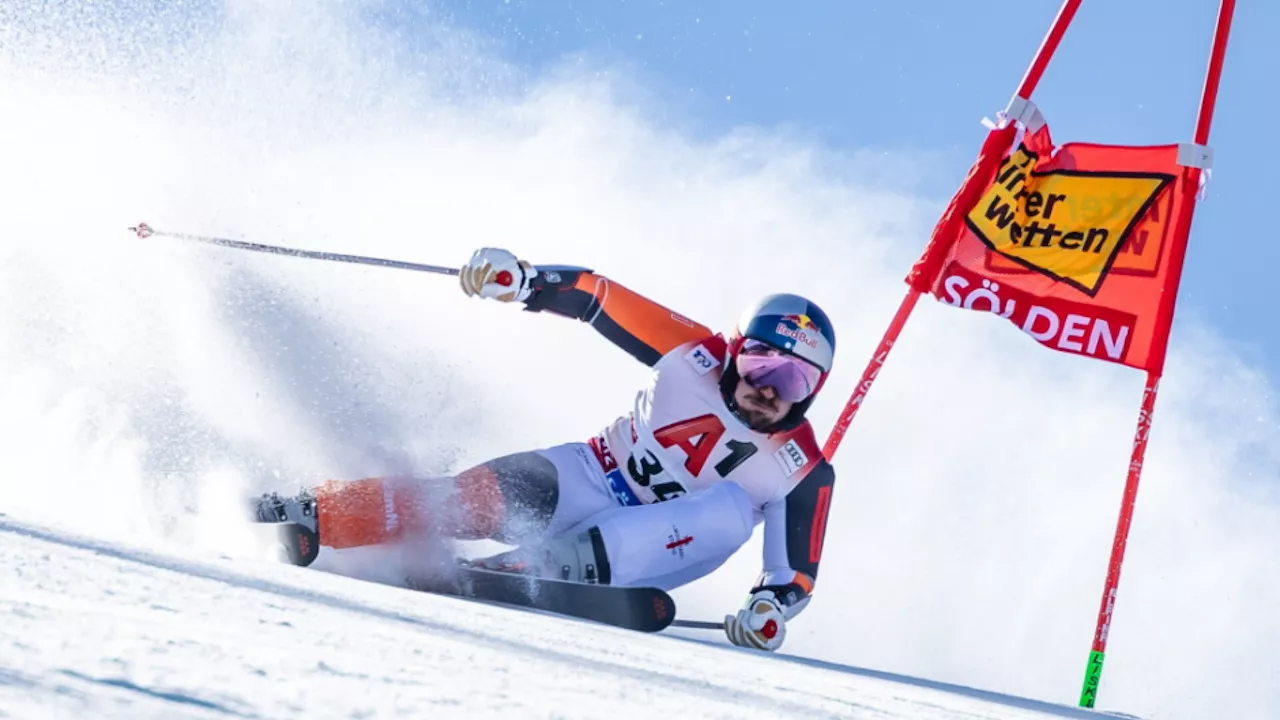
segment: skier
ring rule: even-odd
[[[805,414],[831,370],[835,339],[830,319],[814,303],[795,295],[770,295],[749,308],[727,338],[585,268],[533,265],[502,249],[481,248],[459,272],[464,293],[584,321],[653,370],[649,383],[637,394],[634,408],[591,439],[499,457],[448,478],[389,477],[327,482],[290,498],[268,493],[257,502],[256,520],[300,522],[316,533],[320,545],[336,549],[383,544],[431,535],[462,539],[495,539],[517,548],[476,562],[479,566],[592,583],[672,589],[712,572],[749,540],[757,523],[764,522],[763,570],[742,608],[725,618],[725,633],[735,645],[772,651],[783,645],[786,622],[808,605],[817,575],[835,472],[822,455]]]

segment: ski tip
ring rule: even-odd
[[[305,567],[314,562],[320,553],[320,544],[318,535],[312,530],[304,525],[290,522],[249,522],[248,526],[257,542],[265,549],[273,551],[278,560]]]
[[[281,540],[287,550],[290,561],[296,565],[307,567],[316,560],[319,554],[320,546],[318,534],[304,525],[295,523],[285,523],[279,529]]]
[[[664,630],[674,622],[676,617],[676,608],[674,600],[669,594],[661,590],[656,590],[652,602],[654,631]]]

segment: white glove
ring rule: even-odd
[[[782,608],[771,590],[760,590],[753,594],[735,616],[726,615],[724,622],[725,631],[730,641],[739,646],[771,651],[777,650],[784,642],[786,631],[785,626],[786,618]]]
[[[532,281],[537,272],[530,263],[518,260],[513,254],[505,250],[493,248],[482,248],[475,251],[468,263],[461,268],[458,279],[465,295],[496,299],[502,302],[523,301],[532,293]]]

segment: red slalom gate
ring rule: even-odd
[[[1235,2],[1221,0],[1193,142],[1141,147],[1072,143],[1056,146],[1042,117],[1029,100],[1080,5],[1080,0],[1065,0],[1000,121],[991,128],[971,168],[935,226],[927,246],[907,277],[908,291],[828,437],[822,452],[831,460],[888,359],[892,349],[922,294],[930,293],[943,303],[970,310],[988,311],[1012,323],[1046,347],[1145,370],[1147,377],[1102,597],[1079,705],[1092,708],[1096,700],[1121,572],[1179,288],[1189,234],[1202,175],[1211,158],[1208,140]],[[1107,222],[1083,225],[1079,208],[1104,197],[1125,197],[1128,203]],[[1055,205],[1069,210],[1047,224]]]

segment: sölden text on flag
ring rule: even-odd
[[[1026,133],[1014,147],[1012,126],[993,130],[963,188],[937,226],[928,247],[906,280],[916,289],[954,307],[996,313],[1047,347],[1157,372],[1163,364],[1173,306],[1162,309],[1161,296],[1175,291],[1186,243],[1185,229],[1178,235],[1179,204],[1195,199],[1181,188],[1187,175],[1179,164],[1179,145],[1133,146],[1069,143],[1055,149],[1046,124]]]

